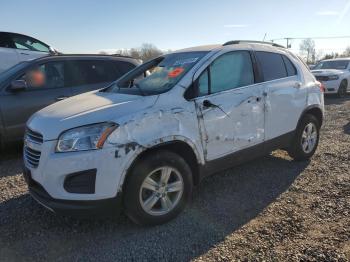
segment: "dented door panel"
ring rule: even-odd
[[[296,83],[302,83],[298,76],[293,76],[291,77],[285,78],[267,82],[265,83],[266,97],[266,118],[265,127],[267,140],[272,139],[295,130],[299,119],[306,105],[307,99],[307,86],[301,84],[301,86],[297,86]]]
[[[264,103],[262,95],[263,91],[263,86],[259,85],[254,85],[214,94],[196,99],[196,103],[198,112],[199,126],[201,130],[205,155],[206,160],[212,160],[251,146],[255,145],[264,141]],[[207,107],[203,106],[203,100],[208,100],[213,104],[219,107]]]

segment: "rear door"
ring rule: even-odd
[[[300,116],[306,105],[307,93],[306,87],[302,84],[303,80],[298,72],[296,67],[286,55],[276,53],[257,51],[255,53],[263,75],[264,81],[265,96],[266,101],[265,124],[265,136],[267,141],[295,130]]]
[[[30,60],[44,56],[48,55],[50,52],[49,46],[33,38],[24,35],[16,34],[10,33],[12,34],[9,34],[12,41],[13,42],[20,61],[25,61]]]
[[[34,66],[17,78],[17,80],[22,79],[26,81],[27,85],[27,90],[16,92],[11,92],[8,86],[5,93],[2,97],[1,109],[3,114],[3,118],[7,136],[13,139],[17,139],[23,136],[26,121],[28,120],[33,113],[53,103],[71,96],[71,89],[65,85],[64,65],[64,61],[51,61]]]
[[[120,77],[122,73],[112,60],[71,60],[66,62],[66,68],[67,84],[71,87],[73,95],[75,95],[90,91],[96,90],[102,88],[106,86]]]
[[[19,63],[19,58],[16,50],[11,39],[7,33],[0,32],[0,73],[13,66]]]

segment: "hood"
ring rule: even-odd
[[[311,70],[311,71],[314,75],[321,76],[338,75],[343,74],[344,72],[344,70],[332,69],[318,69],[314,70]]]
[[[118,123],[118,119],[127,115],[144,109],[153,106],[158,96],[142,96],[112,93],[97,92],[95,91],[72,97],[51,105],[37,112],[28,120],[27,125],[29,128],[43,135],[44,140],[55,140],[64,131],[73,128],[86,125],[108,121],[113,121]]]

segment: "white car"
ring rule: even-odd
[[[28,36],[16,33],[0,32],[0,73],[17,64],[20,62],[30,60],[51,54],[55,54],[58,52],[52,48],[48,45],[38,40]]]
[[[325,88],[325,94],[336,94],[340,97],[344,97],[349,90],[350,92],[350,58],[338,58],[336,59],[332,59],[320,61],[313,69],[311,72],[315,75],[316,79],[324,84]]]
[[[299,160],[309,159],[314,153],[318,145],[320,128],[322,124],[324,107],[323,95],[320,85],[305,65],[294,55],[286,49],[273,44],[239,41],[233,41],[220,45],[199,47],[182,50],[161,56],[142,65],[131,71],[107,88],[73,97],[52,105],[38,112],[28,121],[24,147],[25,175],[31,195],[40,203],[52,211],[69,215],[100,214],[106,210],[115,211],[123,207],[127,215],[136,223],[149,225],[163,223],[173,218],[183,210],[191,195],[193,186],[198,184],[203,177],[280,148],[286,149],[293,158]],[[152,74],[145,74],[149,70]]]

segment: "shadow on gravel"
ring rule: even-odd
[[[339,98],[335,95],[325,95],[325,102],[324,100],[325,105],[340,105],[350,100],[350,95],[347,95],[347,96],[343,98]]]
[[[96,260],[100,261],[133,260],[161,260],[182,261],[192,259],[205,253],[214,246],[219,244],[229,235],[256,217],[281,194],[286,191],[308,164],[307,162],[294,162],[286,159],[273,156],[268,156],[205,179],[195,191],[193,202],[178,218],[164,225],[153,227],[140,227],[133,224],[123,215],[117,219],[95,220],[88,221],[56,216],[37,204],[28,194],[0,203],[0,256],[6,260],[16,260],[32,258],[34,260]]]
[[[344,133],[350,135],[350,122],[347,123],[347,124],[343,126]]]

